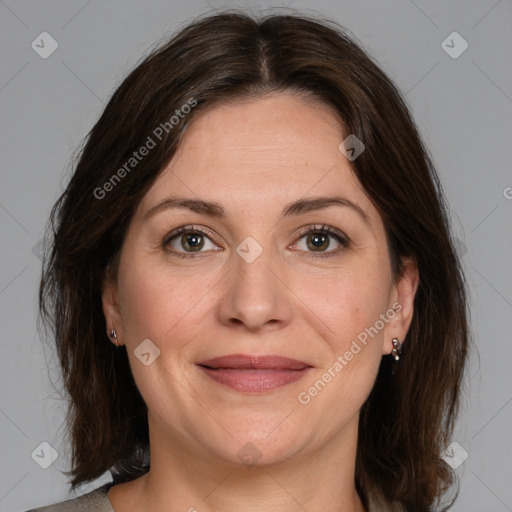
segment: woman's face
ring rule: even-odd
[[[356,431],[359,411],[374,383],[382,355],[391,353],[393,336],[403,341],[410,323],[418,272],[409,264],[402,280],[393,282],[383,222],[351,171],[350,163],[338,147],[348,134],[328,107],[281,92],[250,101],[220,106],[199,115],[189,127],[179,151],[142,200],[132,220],[122,250],[117,281],[104,288],[103,303],[108,327],[116,327],[119,343],[125,344],[134,378],[149,410],[150,435],[202,456],[230,462],[271,463],[285,460],[298,453],[313,453],[330,440],[338,442]],[[278,366],[276,358],[267,360],[259,356],[278,356],[298,360],[301,364]],[[209,363],[210,371],[197,363],[234,354],[234,360]]]

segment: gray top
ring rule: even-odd
[[[58,503],[26,511],[28,512],[115,512],[108,498],[107,494],[109,490],[114,484],[112,481],[81,496]]]

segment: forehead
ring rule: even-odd
[[[340,151],[339,146],[347,134],[338,117],[329,107],[319,102],[289,93],[272,93],[260,98],[221,104],[199,114],[189,125],[178,151],[143,199],[140,208],[146,210],[169,195],[184,195],[220,202],[227,208],[255,204],[269,208],[312,195],[342,195],[356,202],[372,216],[372,205],[350,167],[350,163]]]

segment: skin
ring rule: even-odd
[[[134,378],[148,408],[151,472],[131,482],[111,487],[108,497],[116,511],[248,511],[264,509],[268,511],[332,511],[359,512],[365,510],[355,487],[354,478],[359,410],[373,387],[382,356],[392,351],[392,338],[404,339],[411,321],[419,274],[414,264],[406,259],[403,277],[395,282],[392,276],[383,221],[352,172],[349,161],[337,148],[346,135],[337,117],[326,105],[283,91],[232,104],[224,104],[200,114],[190,125],[181,147],[138,206],[126,236],[116,279],[103,285],[103,307],[108,329],[116,328],[119,344],[126,345]],[[276,354],[301,360],[313,367],[305,378],[263,394],[244,394],[217,383],[194,364],[205,359],[234,353]],[[298,403],[298,393],[308,390],[351,345],[359,333],[371,326],[397,301],[403,308],[380,330],[308,404]],[[144,222],[145,213],[171,195],[219,202],[227,212],[224,220],[181,208],[164,210]],[[369,226],[355,210],[345,206],[335,206],[281,218],[284,206],[301,198],[340,195],[359,205],[369,217]],[[178,235],[165,251],[162,240],[176,228],[193,224],[197,228],[207,228],[214,236],[205,235],[202,252],[187,252]],[[346,249],[330,235],[321,259],[300,228],[329,225],[345,234],[352,241]],[[235,250],[248,235],[255,239],[264,252],[249,264]],[[145,338],[159,348],[161,354],[147,367],[133,353]],[[249,442],[257,448],[260,459],[250,466],[241,462],[237,452]],[[181,258],[171,252],[172,248],[192,258]]]

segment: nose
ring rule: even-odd
[[[222,324],[255,332],[262,330],[268,330],[279,329],[289,324],[292,312],[292,302],[282,266],[277,258],[273,257],[270,250],[264,250],[254,261],[249,262],[234,251],[232,255],[232,268],[226,277],[224,284],[223,296],[218,310],[219,318]]]

